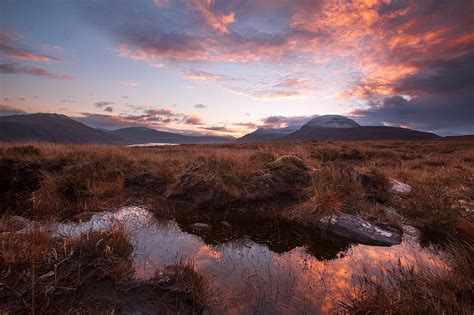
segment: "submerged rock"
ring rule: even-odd
[[[261,200],[279,196],[283,194],[290,195],[297,195],[302,188],[306,187],[310,184],[312,168],[303,160],[293,155],[286,155],[279,158],[275,161],[268,164],[263,171],[260,172],[250,180],[247,190],[246,198],[253,200]]]
[[[370,245],[374,245],[389,246],[399,244],[401,241],[401,237],[399,233],[386,230],[360,217],[350,214],[342,213],[340,214],[327,216],[322,218],[317,225],[321,228],[337,235],[358,243]]]
[[[191,225],[192,228],[201,229],[209,229],[212,227],[208,224],[202,223],[195,223]]]
[[[389,190],[391,193],[398,194],[407,194],[411,192],[411,186],[409,185],[392,178],[389,178]]]
[[[220,224],[226,227],[231,227],[231,224],[229,222],[225,221],[221,221],[220,223],[222,223]]]

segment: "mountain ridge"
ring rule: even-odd
[[[353,120],[347,117],[339,115],[322,115],[311,119],[297,130],[282,136],[275,129],[275,132],[264,135],[255,131],[237,139],[236,142],[241,143],[252,142],[256,143],[274,141],[352,141],[385,140],[427,140],[441,138],[441,137],[433,133],[397,127],[377,126],[362,126]]]
[[[31,114],[4,116],[0,117],[0,141],[12,142],[17,141],[33,141],[59,143],[86,144],[142,144],[151,142],[158,143],[176,143],[181,144],[190,143],[228,143],[233,142],[235,138],[215,136],[193,136],[161,131],[145,127],[131,127],[123,128],[112,131],[106,131],[94,128],[65,115],[52,113],[36,113]],[[140,131],[148,136],[143,139],[135,137],[129,133],[130,129],[133,131]]]

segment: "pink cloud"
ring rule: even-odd
[[[136,87],[140,85],[141,84],[136,82],[130,81],[121,81],[120,84],[130,87]]]
[[[214,0],[189,0],[190,4],[194,6],[194,8],[198,11],[205,21],[208,24],[214,29],[222,33],[229,33],[228,25],[236,22],[235,13],[231,11],[226,15],[217,13],[213,8]]]
[[[0,73],[9,74],[25,74],[60,80],[71,80],[75,78],[70,75],[66,75],[50,72],[42,68],[38,67],[31,67],[21,66],[14,63],[9,63],[7,64],[0,64]]]

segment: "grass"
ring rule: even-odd
[[[48,233],[38,232],[28,235],[17,235],[6,219],[11,215],[19,215],[33,220],[46,221],[71,220],[89,212],[112,210],[125,205],[148,204],[158,213],[172,218],[178,211],[211,215],[216,211],[257,212],[260,217],[271,216],[286,220],[289,224],[310,223],[326,215],[342,212],[360,215],[378,223],[401,229],[399,224],[387,223],[383,209],[387,206],[393,207],[404,217],[403,221],[422,229],[424,240],[442,244],[452,257],[449,270],[435,273],[420,267],[412,270],[402,267],[383,274],[383,279],[364,278],[354,297],[347,303],[346,308],[353,313],[424,313],[429,312],[460,313],[473,312],[468,300],[472,298],[472,248],[474,237],[474,145],[467,141],[442,140],[417,142],[386,141],[382,142],[318,142],[226,145],[187,145],[163,147],[129,147],[90,145],[26,144],[0,144],[0,199],[1,219],[0,258],[1,273],[0,304],[11,312],[56,312],[60,309],[73,312],[108,312],[121,309],[127,301],[140,313],[154,307],[170,314],[179,310],[203,311],[208,297],[208,284],[189,263],[181,262],[164,270],[148,281],[141,283],[131,278],[131,247],[121,229],[87,234],[75,239],[54,239]],[[413,191],[406,195],[391,194],[387,183],[391,177],[411,185]],[[117,298],[107,302],[111,291]],[[153,296],[143,301],[139,296]],[[90,301],[97,301],[94,310]]]
[[[166,268],[148,281],[138,281],[133,278],[134,272],[132,261],[132,247],[123,229],[118,226],[108,230],[90,232],[75,238],[52,238],[50,234],[45,232],[35,232],[25,235],[20,235],[4,232],[0,238],[0,301],[2,312],[11,313],[109,313],[127,311],[131,305],[138,311],[150,312],[177,313],[202,312],[209,297],[207,281],[195,271],[192,262],[179,262]]]
[[[301,212],[294,216],[300,219],[308,214],[320,215],[341,211],[373,217],[380,204],[392,206],[425,232],[427,237],[442,241],[449,238],[473,240],[474,234],[472,204],[474,200],[473,186],[474,164],[474,147],[469,141],[386,142],[348,142],[344,143],[322,142],[225,145],[188,145],[150,148],[144,147],[135,148],[115,146],[83,145],[32,144],[28,145],[0,144],[0,167],[4,164],[11,174],[4,174],[7,180],[38,177],[39,184],[22,187],[12,186],[1,195],[0,201],[4,213],[22,215],[34,219],[68,219],[81,212],[109,210],[128,203],[158,203],[165,209],[166,197],[175,190],[184,187],[182,179],[193,172],[201,183],[206,183],[210,197],[207,207],[214,202],[212,196],[224,197],[218,207],[233,207],[237,201],[238,207],[251,209],[255,206],[244,197],[261,187],[275,190],[274,194],[268,194],[274,208],[272,212],[286,216],[285,209],[290,207]],[[395,196],[387,191],[387,178],[395,178],[413,186],[413,192],[406,196]],[[290,153],[301,159],[304,164],[312,169],[309,181],[305,180],[305,173],[298,173],[298,165],[277,160]],[[291,188],[298,188],[297,193],[287,194],[277,191],[283,187],[274,184],[279,181]],[[178,202],[194,192],[183,190],[186,195],[176,198]],[[267,176],[266,181],[255,181],[261,173]]]
[[[359,283],[354,286],[354,294],[348,297],[346,301],[342,303],[345,309],[352,314],[472,314],[474,310],[473,302],[474,298],[474,274],[473,270],[474,260],[474,253],[472,244],[449,244],[450,264],[445,268],[434,268],[430,266],[419,264],[409,267],[400,265],[390,271],[382,271],[380,276],[375,277],[367,275],[360,277]]]

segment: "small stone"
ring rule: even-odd
[[[228,222],[226,221],[222,221],[220,223],[224,226],[229,227],[232,225]]]
[[[20,230],[24,228],[32,223],[32,221],[28,219],[21,216],[13,215],[8,218],[8,225],[15,230]]]
[[[407,236],[415,240],[419,240],[421,236],[421,231],[417,228],[413,226],[409,225],[402,225],[402,228],[404,236]]]
[[[210,229],[211,227],[210,225],[203,223],[195,223],[190,226],[197,229]]]
[[[411,186],[409,185],[392,178],[390,178],[389,181],[390,188],[389,189],[390,192],[396,194],[407,194],[411,192]]]
[[[385,216],[389,223],[396,225],[397,225],[401,224],[402,218],[402,217],[394,208],[390,207],[384,207],[383,210],[385,214]]]

